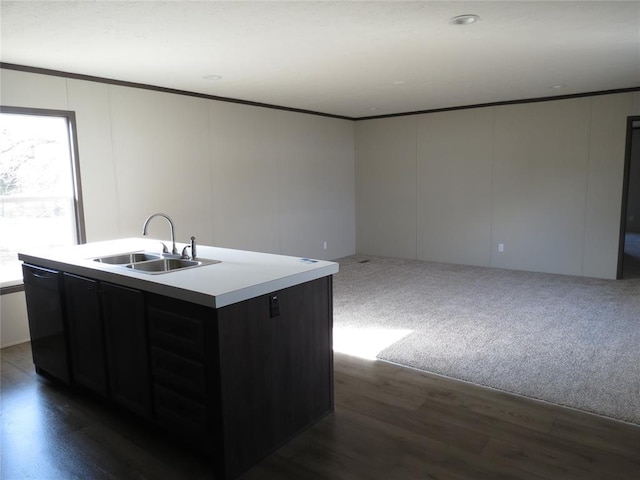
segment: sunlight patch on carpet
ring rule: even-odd
[[[414,330],[400,329],[376,328],[364,328],[334,327],[333,334],[333,351],[343,353],[365,359],[374,360],[379,353],[408,335]]]

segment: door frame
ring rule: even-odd
[[[640,123],[640,116],[627,116],[625,156],[621,210],[618,257],[617,274],[615,279],[622,279],[623,273],[624,255],[624,251],[626,228],[626,223],[629,189],[629,180],[631,164],[631,153],[634,124],[636,122]]]

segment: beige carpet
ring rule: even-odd
[[[576,277],[365,256],[352,256],[340,260],[340,271],[334,279],[334,331],[336,336],[347,330],[388,332],[388,339],[401,338],[376,354],[380,359],[519,394],[608,416],[640,425],[640,280],[611,281]],[[366,342],[366,335],[356,335],[354,342]]]

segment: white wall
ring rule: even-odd
[[[4,69],[0,71],[0,104],[76,111],[87,240],[92,241],[139,235],[144,217],[159,210],[174,217],[179,242],[186,242],[192,234],[203,244],[330,259],[346,256],[356,252],[363,253],[447,262],[615,278],[626,115],[640,115],[640,92],[549,102],[474,109],[355,122],[348,121]],[[2,296],[0,343],[5,345],[26,339],[26,315],[23,292]],[[168,227],[159,219],[151,224],[150,235],[167,239]],[[497,242],[505,243],[505,253],[497,253]]]
[[[0,347],[10,346],[28,341],[30,337],[29,333],[24,292],[17,292],[8,294],[0,295]]]
[[[640,115],[640,92],[635,92],[632,94],[633,98],[632,103],[633,103],[632,110],[632,115]]]
[[[359,252],[387,256],[415,258],[417,229],[416,224],[417,187],[416,182],[416,116],[407,116],[356,123],[356,141],[357,151],[356,174],[357,248]]]
[[[491,249],[492,266],[516,269],[580,275],[583,252],[584,227],[587,178],[590,99],[580,98],[566,101],[515,105],[495,109],[492,205],[492,236],[495,243],[505,243],[505,252],[499,253],[495,247]]]
[[[175,222],[177,241],[186,243],[193,234],[201,244],[335,260],[355,253],[355,155],[353,122],[325,117],[216,101],[194,97],[2,69],[0,73],[0,101],[1,105],[76,111],[81,178],[87,242],[141,235],[143,221],[149,214],[160,211],[169,214]],[[26,315],[19,306],[2,315],[3,339],[5,330],[24,330]],[[161,218],[151,222],[149,235],[163,239],[169,239],[169,227]],[[19,304],[23,293],[9,295],[6,303]]]
[[[417,117],[418,131],[417,145],[418,149],[417,181],[418,189],[417,227],[418,233],[417,258],[472,265],[487,265],[490,261],[488,248],[491,243],[492,143],[491,131],[494,120],[494,110],[490,108],[481,108],[468,111],[463,117],[454,111]]]
[[[591,104],[592,108],[589,142],[589,158],[587,192],[587,202],[585,208],[585,233],[583,263],[583,275],[595,277],[615,278],[617,268],[618,250],[623,181],[624,177],[624,162],[626,150],[626,119],[632,112],[629,108],[629,100],[627,95],[594,97]]]
[[[491,107],[356,122],[357,220],[357,253],[421,259],[425,260],[607,278],[615,278],[616,273],[627,117],[640,105],[637,94],[624,93],[554,101]],[[497,243],[504,243],[504,252],[498,252]]]

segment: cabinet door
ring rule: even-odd
[[[151,418],[151,391],[144,297],[142,292],[124,287],[103,283],[100,288],[103,308],[103,314],[109,376],[109,386],[112,399],[119,404],[147,418]]]
[[[73,378],[75,383],[82,385],[98,393],[106,396],[108,392],[103,328],[100,304],[99,285],[97,281],[65,273],[64,277],[65,295],[67,310],[67,319],[71,349]]]
[[[38,372],[45,372],[65,382],[70,384],[70,374],[62,297],[61,273],[56,271],[29,265],[23,265],[23,274],[29,326],[30,332],[33,360]]]

